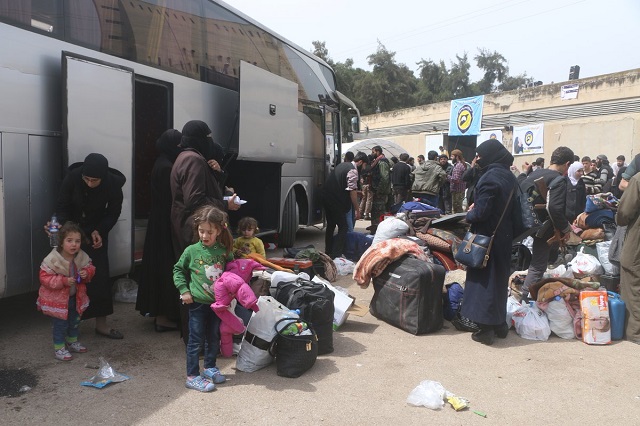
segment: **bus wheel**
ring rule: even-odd
[[[295,243],[295,238],[299,225],[299,218],[298,207],[297,205],[295,191],[291,189],[285,201],[282,217],[282,224],[278,240],[279,246],[283,248],[292,247]]]

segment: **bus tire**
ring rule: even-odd
[[[295,190],[292,189],[286,198],[283,210],[282,224],[278,240],[279,246],[283,248],[292,247],[295,243],[295,238],[299,225],[299,221],[298,206],[297,206]]]

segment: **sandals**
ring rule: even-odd
[[[98,335],[106,337],[112,339],[118,339],[116,340],[123,339],[123,336],[124,337],[122,333],[115,329],[110,329],[108,333],[105,333],[97,329],[95,329],[95,333]]]

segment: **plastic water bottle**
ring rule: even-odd
[[[53,247],[57,247],[58,245],[58,237],[59,225],[56,214],[54,213],[51,218],[48,230],[50,235],[50,246]]]

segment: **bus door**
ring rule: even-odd
[[[338,163],[342,162],[342,158],[340,158],[339,145],[340,140],[339,131],[339,116],[336,110],[326,105],[324,106],[325,114],[324,126],[325,142],[325,154],[326,164],[325,177],[329,175],[329,174]]]
[[[110,272],[112,276],[129,273],[133,263],[133,200],[132,196],[134,145],[134,74],[133,69],[103,62],[68,52],[62,52],[63,136],[63,150],[64,162],[66,166],[83,161],[87,154],[94,152],[103,154],[109,160],[109,166],[118,170],[124,174],[127,180],[123,188],[124,199],[121,214],[117,223],[109,234],[109,252]]]

